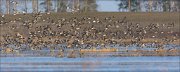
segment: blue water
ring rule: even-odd
[[[65,58],[47,57],[1,57],[0,62],[1,60],[1,72],[6,71],[28,71],[32,72],[32,71],[36,72],[43,71],[52,71],[67,72],[65,71],[76,72],[88,71],[97,72],[95,71],[102,72],[143,72],[180,72],[180,57],[178,56],[167,56],[163,57],[157,56],[144,57],[140,56],[141,57],[96,57],[78,58]]]

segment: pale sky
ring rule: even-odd
[[[103,12],[118,12],[119,10],[118,11],[118,6],[119,2],[114,0],[98,0],[95,2],[99,5],[98,6],[97,10]]]

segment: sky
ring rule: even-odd
[[[98,6],[97,10],[102,12],[106,11],[104,12],[110,12],[108,11],[113,12],[111,11],[115,12],[118,12],[119,11],[118,8],[118,4],[120,3],[114,0],[109,1],[111,0],[99,0],[98,2],[98,0],[95,2],[99,5]]]

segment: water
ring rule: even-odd
[[[138,57],[94,57],[76,58],[69,58],[63,57],[65,58],[47,57],[1,57],[1,66],[0,68],[1,72],[6,71],[10,72],[13,71],[17,71],[17,72],[21,71],[28,72],[26,71],[32,72],[32,71],[36,72],[43,71],[49,71],[68,72],[66,71],[75,72],[80,72],[84,71],[98,72],[121,72],[180,72],[179,66],[180,61],[179,56],[167,56],[163,57],[159,56],[150,56],[148,57],[144,56],[140,56]]]
[[[60,58],[56,56],[58,50],[54,50],[54,56],[51,56],[51,52],[50,52],[49,48],[44,48],[41,50],[35,50],[37,51],[29,50],[21,50],[18,52],[22,55],[18,55],[16,52],[11,54],[1,53],[0,56],[0,72],[6,72],[4,71],[10,72],[14,71],[17,72],[21,71],[22,72],[39,72],[43,71],[43,72],[47,71],[48,72],[52,71],[63,72],[180,72],[180,59],[179,55],[173,56],[148,56],[141,56],[141,54],[145,54],[150,55],[154,54],[156,55],[156,52],[140,52],[140,56],[132,56],[122,57],[123,54],[137,54],[137,52],[130,52],[132,51],[127,52],[125,51],[125,47],[117,45],[109,45],[111,46],[107,46],[107,48],[117,48],[122,51],[114,52],[90,52],[83,54],[85,56],[78,56],[75,58],[67,58],[67,56]],[[168,49],[174,47],[179,50],[180,46],[178,45],[164,45],[165,49]],[[156,49],[153,45],[149,47],[141,48],[143,50],[151,50],[149,51]],[[133,50],[137,48],[139,48],[135,45],[130,45],[132,46],[128,46],[128,50]],[[166,54],[170,55],[171,54],[167,52],[163,53]]]

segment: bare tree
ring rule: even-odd
[[[51,8],[52,4],[51,0],[45,0],[45,1],[40,3],[40,5],[43,5],[45,9],[45,12],[49,12],[53,10]]]
[[[171,0],[170,3],[170,8],[171,10],[169,11],[174,12],[178,12],[178,8],[179,10],[178,5],[180,7],[178,3],[180,2],[177,0]]]
[[[57,12],[66,12],[67,7],[66,4],[67,0],[58,0],[57,3]]]
[[[127,13],[128,9],[128,0],[116,0],[120,2],[118,5],[119,7],[119,11],[122,12],[126,11]]]
[[[140,9],[140,1],[138,0],[131,0],[130,5],[131,5],[130,8],[131,8],[130,11],[132,12],[136,12],[140,11],[141,7]]]
[[[170,9],[170,0],[163,0],[163,10],[164,12],[168,11],[169,13]]]
[[[84,0],[83,4],[84,4],[82,8],[84,8],[82,10],[83,12],[92,11],[98,11],[96,10],[97,6],[96,1],[94,0]]]

